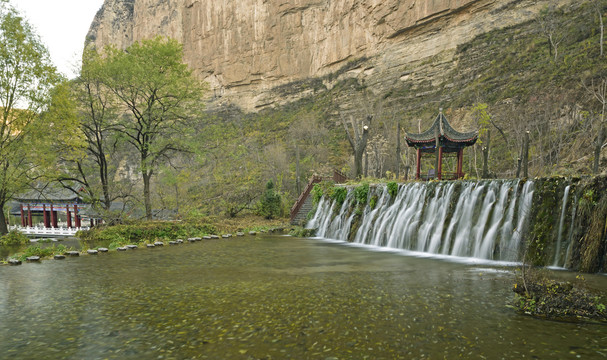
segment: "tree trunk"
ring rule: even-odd
[[[152,220],[152,211],[151,198],[150,187],[151,173],[148,172],[142,169],[142,173],[144,185],[144,197],[145,211],[146,219],[148,220]]]
[[[3,235],[8,233],[8,230],[7,223],[4,210],[5,204],[5,202],[1,202],[0,205],[0,235]]]
[[[400,122],[398,122],[397,125],[397,136],[396,157],[396,179],[398,180],[400,176],[400,170],[401,152],[401,148],[400,137],[401,131]]]
[[[529,131],[526,131],[524,137],[524,141],[522,159],[523,172],[523,176],[524,178],[528,178],[528,172],[529,152]]]
[[[300,171],[300,151],[299,146],[300,145],[296,144],[296,188],[297,194],[301,194],[302,190],[301,191]]]
[[[489,178],[489,168],[488,164],[489,158],[490,144],[491,138],[490,131],[487,132],[487,137],[485,146],[483,148],[483,165],[482,178],[486,179]]]
[[[601,124],[595,146],[595,154],[593,170],[593,174],[595,174],[595,175],[599,173],[601,151],[604,139],[604,129],[602,125]]]

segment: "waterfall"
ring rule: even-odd
[[[565,218],[567,202],[570,189],[570,184],[565,189],[561,208],[561,212],[559,220],[558,232],[557,237],[557,243],[555,249],[555,253],[554,260],[552,265],[556,267],[559,265],[559,261],[561,252],[562,234],[563,230],[563,226]]]
[[[444,255],[492,260],[520,261],[519,251],[529,216],[533,195],[533,181],[526,181],[522,187],[519,180],[508,181],[409,183],[401,185],[396,196],[392,198],[386,186],[371,187],[369,198],[376,199],[361,205],[355,205],[351,190],[337,213],[334,202],[324,198],[319,203],[314,217],[308,224],[308,228],[318,228],[317,237],[346,241],[350,239],[355,243],[385,248]],[[353,223],[357,226],[355,233],[351,235]]]

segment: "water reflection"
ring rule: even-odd
[[[365,359],[465,358],[516,359],[524,357],[551,358],[599,358],[607,354],[607,332],[604,326],[541,321],[515,314],[505,306],[512,297],[513,269],[460,264],[430,259],[423,259],[317,241],[277,237],[253,237],[203,242],[159,249],[142,249],[125,253],[112,253],[12,267],[0,267],[0,353],[19,358],[57,358],[88,359],[105,358],[128,359],[154,358],[177,359],[191,358],[210,359]],[[591,277],[595,283],[606,284],[606,277]]]

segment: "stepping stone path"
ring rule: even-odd
[[[176,243],[180,244],[184,243],[184,240],[182,239],[178,239],[177,238]]]
[[[217,235],[211,235],[211,239],[218,239],[221,238]]]
[[[244,236],[244,233],[242,232],[237,232],[237,234],[236,235],[240,237]]]
[[[176,241],[169,241],[169,245],[176,245],[179,243]]]
[[[54,259],[57,260],[62,260],[66,258],[66,256],[65,255],[57,254],[58,255],[54,255]]]
[[[8,262],[10,265],[21,265],[22,263],[22,261],[17,259],[12,259],[8,260]]]
[[[188,240],[187,238],[188,242],[193,243],[197,241],[193,238],[188,238]]]
[[[120,251],[126,251],[127,249],[127,247],[119,247],[115,250]]]
[[[87,253],[90,255],[98,255],[98,250],[90,249],[86,251],[88,252]]]
[[[157,242],[155,242],[154,245],[157,246],[164,246],[164,243],[159,241]]]
[[[146,247],[149,248],[153,248],[156,246],[153,244],[146,244]]]
[[[221,236],[224,238],[228,238],[232,237],[232,234],[225,234]]]
[[[127,245],[126,247],[129,249],[133,250],[138,248],[138,246],[136,245]]]
[[[26,260],[29,262],[38,262],[40,261],[40,257],[38,256],[31,256],[26,258]]]
[[[249,235],[253,235],[253,236],[257,234],[255,231],[251,231],[250,230]]]
[[[110,250],[107,248],[98,248],[98,251],[104,253],[108,252]]]
[[[78,256],[81,254],[77,251],[69,251],[65,253],[65,255],[72,256]]]
[[[212,239],[211,238],[211,236],[203,236],[203,239],[208,240]]]

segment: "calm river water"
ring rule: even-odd
[[[539,320],[517,314],[506,306],[513,297],[514,269],[419,258],[306,239],[270,236],[208,241],[163,248],[133,250],[11,267],[0,266],[0,358],[31,359],[423,359],[463,358],[484,359],[598,359],[607,357],[607,327],[603,325],[583,325]],[[607,276],[590,276],[588,281],[602,287],[607,286]]]

